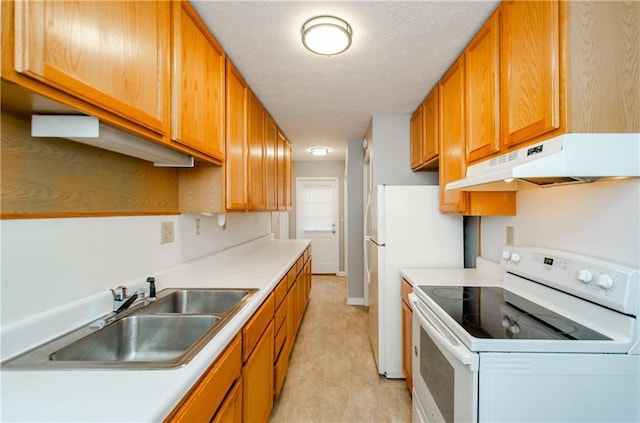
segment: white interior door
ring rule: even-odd
[[[310,239],[312,250],[312,274],[336,274],[338,270],[339,231],[338,220],[339,215],[338,188],[338,178],[314,178],[298,177],[296,181],[296,238],[301,239]]]

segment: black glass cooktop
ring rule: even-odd
[[[509,291],[499,287],[424,286],[417,286],[445,311],[471,335],[477,338],[510,339],[554,339],[577,340],[608,340],[609,338]]]

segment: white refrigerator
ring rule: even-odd
[[[388,378],[403,378],[402,365],[402,340],[401,283],[400,268],[462,268],[464,263],[463,236],[463,222],[461,216],[441,214],[439,210],[439,186],[392,186],[378,185],[372,187],[365,216],[365,279],[367,284],[369,313],[369,336],[378,372]]]

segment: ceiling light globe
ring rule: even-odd
[[[345,51],[350,47],[352,40],[352,30],[348,23],[341,19],[330,16],[319,16],[308,20],[302,27],[302,41],[304,46],[309,50],[317,54],[329,56],[341,53]]]
[[[329,150],[328,148],[324,147],[314,147],[309,150],[312,155],[317,156],[323,156],[328,154]]]

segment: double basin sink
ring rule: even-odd
[[[156,301],[139,300],[129,309],[114,316],[109,316],[71,332],[2,364],[3,368],[35,369],[80,368],[115,368],[154,369],[179,367],[189,362],[224,326],[247,302],[257,289],[170,289],[159,291]]]

